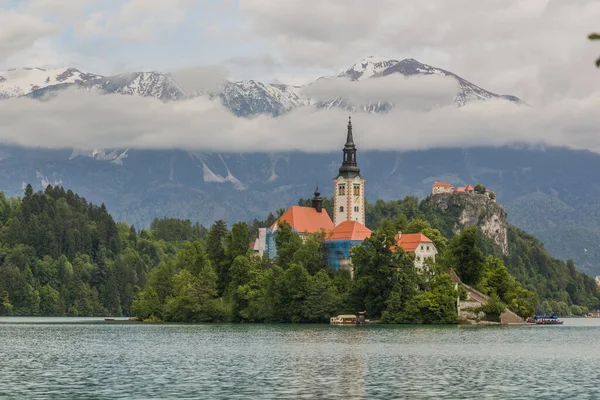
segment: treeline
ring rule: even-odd
[[[299,322],[327,322],[331,316],[365,310],[369,318],[401,323],[455,323],[457,319],[456,308],[457,293],[448,273],[430,271],[419,273],[415,268],[413,255],[398,251],[392,251],[394,232],[386,229],[378,230],[357,249],[354,257],[355,277],[351,280],[349,271],[336,271],[328,266],[324,237],[316,234],[303,240],[285,223],[281,224],[275,238],[278,254],[276,259],[255,256],[248,248],[250,237],[247,223],[235,223],[229,232],[221,220],[211,227],[204,242],[187,243],[173,260],[162,263],[150,273],[148,286],[140,295],[133,308],[139,318],[168,321]]]
[[[452,238],[447,232],[452,230],[457,211],[435,212],[414,198],[391,202],[376,202],[367,206],[367,222],[375,233],[354,251],[354,280],[347,271],[336,271],[329,266],[323,235],[313,235],[304,240],[283,223],[276,236],[277,258],[257,257],[248,246],[256,236],[258,227],[271,225],[277,217],[270,215],[268,220],[237,223],[228,228],[224,221],[217,221],[208,229],[192,222],[166,218],[154,220],[149,229],[139,231],[123,222],[116,223],[103,206],[95,206],[70,191],[49,186],[45,191],[36,193],[28,186],[22,199],[7,199],[0,194],[0,315],[135,315],[141,318],[168,321],[327,322],[330,316],[366,310],[369,318],[396,323],[454,323],[457,319],[455,302],[458,295],[447,271],[453,267],[465,282],[492,296],[496,315],[507,306],[522,316],[533,314],[534,308],[583,313],[599,303],[597,289],[589,286],[589,278],[576,271],[573,265],[550,258],[539,242],[520,231],[510,230],[511,257],[503,257],[472,228]],[[397,231],[408,233],[421,232],[434,241],[440,253],[435,264],[430,260],[424,272],[415,269],[413,255],[390,249]]]
[[[116,223],[103,205],[99,206],[88,203],[85,198],[59,187],[48,186],[45,191],[34,193],[29,184],[22,199],[8,199],[0,191],[0,315],[67,315],[71,316],[132,315],[131,307],[140,290],[147,285],[148,273],[163,261],[175,257],[183,241],[190,240],[201,240],[205,232],[202,227],[191,222],[165,219],[153,221],[151,229],[139,231],[123,222]]]
[[[580,310],[582,315],[600,306],[600,293],[594,279],[577,270],[572,260],[562,261],[551,256],[538,239],[519,229],[509,225],[508,232],[509,256],[503,255],[481,232],[477,232],[477,245],[484,257],[491,256],[502,261],[508,272],[522,287],[537,294],[540,302],[536,311],[540,313],[544,311],[543,304],[558,304],[553,310],[561,310],[560,315],[569,315]],[[386,202],[379,200],[373,203],[368,203],[366,208],[367,226],[374,229],[393,221],[400,230],[409,233],[412,227],[405,225],[406,220],[425,220],[434,228],[439,230],[444,237],[453,238],[462,210],[458,207],[451,207],[443,212],[432,206],[427,199],[420,202],[416,197],[406,197],[405,199]]]

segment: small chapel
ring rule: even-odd
[[[277,254],[274,237],[278,228],[278,224],[284,221],[303,238],[315,233],[324,233],[329,264],[337,270],[341,269],[348,270],[353,276],[353,270],[351,262],[351,249],[361,244],[367,238],[371,236],[372,231],[365,226],[365,179],[361,176],[357,161],[357,149],[354,141],[351,117],[349,117],[342,161],[338,174],[334,179],[333,221],[323,206],[323,201],[317,185],[310,207],[298,206],[292,206],[278,218],[276,222],[270,227],[259,229],[259,237],[253,244],[253,249],[257,255],[261,256],[266,253],[269,257],[274,258]],[[417,267],[422,267],[425,256],[435,259],[437,252],[432,241],[422,234],[404,234],[398,233],[396,244],[408,252],[415,252],[415,263]]]

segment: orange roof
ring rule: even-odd
[[[447,182],[441,182],[435,181],[432,185],[432,187],[453,187]]]
[[[472,191],[475,189],[469,184],[465,187],[465,191]]]
[[[412,252],[416,250],[418,246],[422,243],[432,243],[432,241],[424,235],[420,233],[415,234],[401,234],[399,240],[396,237],[397,244],[403,248],[405,252]],[[396,250],[396,246],[392,246],[391,250],[394,251]]]
[[[298,206],[292,206],[273,224],[272,228],[276,228],[279,221],[284,221],[291,225],[291,227],[300,233],[314,233],[323,230],[327,232],[331,231],[335,227],[327,212],[323,209],[320,214],[315,208]]]
[[[372,231],[360,223],[356,221],[344,221],[334,228],[326,237],[327,240],[359,240],[361,241],[371,236]]]
[[[458,187],[453,191],[458,192],[466,192],[466,188],[464,187]]]

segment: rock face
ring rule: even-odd
[[[458,220],[454,229],[456,234],[470,226],[475,226],[481,230],[483,234],[502,250],[503,254],[508,254],[508,229],[507,216],[502,206],[491,200],[485,195],[474,193],[443,193],[432,195],[429,199],[430,203],[444,211],[452,209],[460,209],[460,214]]]

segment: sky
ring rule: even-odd
[[[332,76],[372,54],[401,59],[409,57],[453,72],[489,91],[518,96],[530,106],[521,107],[494,101],[458,109],[443,102],[437,108],[418,109],[402,107],[386,115],[356,115],[358,138],[362,135],[367,148],[415,148],[477,144],[500,145],[521,141],[533,144],[549,144],[600,151],[600,138],[596,131],[600,118],[594,114],[600,108],[600,72],[593,63],[600,54],[600,44],[587,40],[587,34],[600,30],[600,1],[592,0],[376,0],[0,0],[0,68],[73,66],[83,71],[107,75],[131,71],[197,71],[188,79],[247,79],[301,85],[322,76]],[[263,116],[251,119],[240,119],[227,114],[220,105],[205,99],[187,100],[178,104],[165,104],[149,99],[107,99],[97,94],[65,93],[49,103],[15,98],[0,104],[0,118],[7,122],[0,134],[0,140],[22,144],[46,142],[37,135],[41,126],[65,140],[47,140],[49,145],[73,146],[83,144],[141,147],[179,147],[193,142],[193,147],[224,150],[260,150],[267,143],[277,143],[268,149],[319,150],[294,142],[298,134],[319,137],[344,125],[341,111],[298,110],[278,119]],[[334,85],[328,88],[334,97],[341,90],[350,95],[397,99],[446,98],[449,83],[425,80],[419,83],[390,82],[360,86]],[[398,140],[404,132],[400,128],[419,133],[420,139],[413,143],[414,135]],[[48,127],[66,125],[74,128],[54,132]],[[38,118],[19,118],[35,109]],[[333,141],[320,149],[339,148]],[[127,111],[112,105],[122,102],[128,107]],[[202,136],[218,128],[220,135]],[[96,111],[105,112],[102,120]]]

